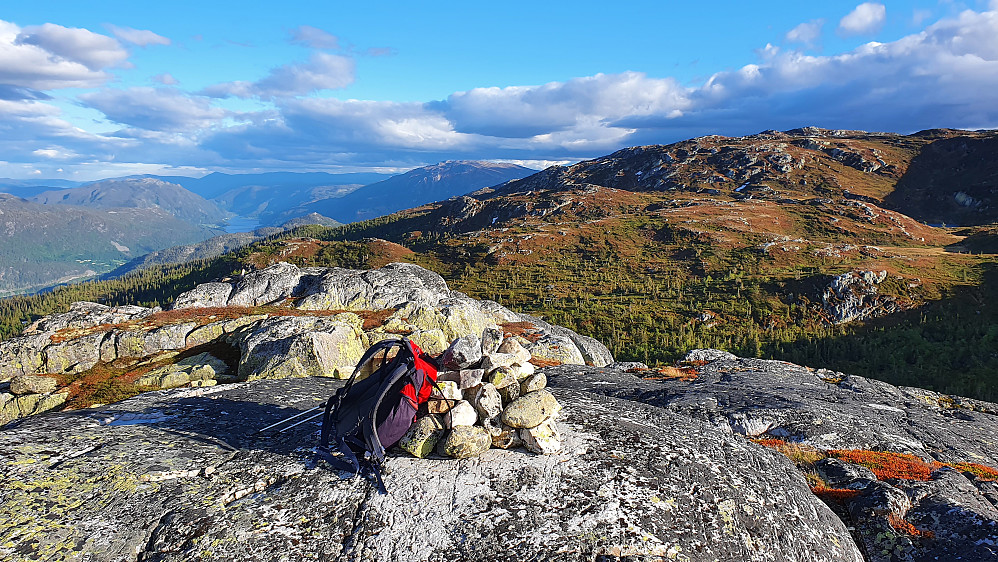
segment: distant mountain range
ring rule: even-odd
[[[0,180],[0,194],[10,192],[0,202],[8,232],[0,258],[0,295],[34,290],[76,278],[120,273],[147,266],[209,258],[293,226],[312,223],[333,226],[449,198],[530,175],[536,171],[516,165],[485,162],[453,161],[416,169],[395,177],[376,173],[349,173],[341,174],[278,172],[255,174],[210,174],[201,178],[174,176],[139,176],[109,179],[82,185],[64,180]],[[262,226],[251,232],[222,234],[228,220],[242,217]]]
[[[356,190],[336,199],[326,199],[307,204],[298,208],[329,216],[346,223],[369,219],[432,202],[444,200],[469,193],[478,189],[497,185],[534,174],[536,170],[512,164],[474,161],[448,161],[439,164],[418,168]]]
[[[46,205],[76,205],[94,209],[129,208],[160,209],[182,220],[195,224],[217,226],[224,222],[227,214],[215,204],[175,183],[153,178],[125,178],[105,180],[74,188],[50,190],[31,196],[30,201]]]

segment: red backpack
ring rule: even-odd
[[[404,338],[396,340],[384,340],[370,347],[360,361],[345,386],[337,390],[325,405],[317,455],[335,468],[370,478],[382,493],[387,493],[381,477],[381,468],[386,450],[398,442],[415,421],[419,405],[426,402],[435,386],[439,366],[436,359],[424,352],[413,341]],[[358,375],[371,363],[376,363],[380,362],[369,376],[358,381]]]

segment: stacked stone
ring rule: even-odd
[[[557,452],[561,447],[561,437],[555,421],[561,408],[554,396],[546,388],[546,376],[542,373],[535,373],[530,354],[515,336],[505,338],[498,328],[487,328],[480,339],[477,335],[464,336],[454,341],[441,357],[443,370],[438,375],[439,391],[435,389],[428,405],[429,414],[418,419],[398,444],[401,448],[417,457],[424,458],[435,450],[438,454],[459,458],[475,457],[491,448],[511,449],[522,446],[535,453],[546,454]]]

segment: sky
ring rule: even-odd
[[[668,143],[708,134],[735,136],[807,126],[907,133],[929,128],[998,128],[998,0],[825,1],[565,2],[356,2],[165,1],[38,1],[0,3],[0,177],[90,180],[142,173],[198,176],[215,171],[238,173],[270,171],[397,172],[445,160],[480,159],[510,161],[536,168],[600,156],[626,146]]]

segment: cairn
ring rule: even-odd
[[[475,335],[464,336],[454,341],[441,357],[443,370],[438,373],[439,391],[435,388],[428,404],[428,412],[419,418],[400,441],[399,447],[417,457],[424,458],[434,451],[441,455],[459,458],[476,457],[490,448],[511,449],[522,446],[537,454],[555,453],[561,449],[561,437],[555,421],[561,408],[554,396],[546,389],[546,375],[535,372],[530,353],[516,336],[505,337],[498,328],[488,328],[480,338]]]

